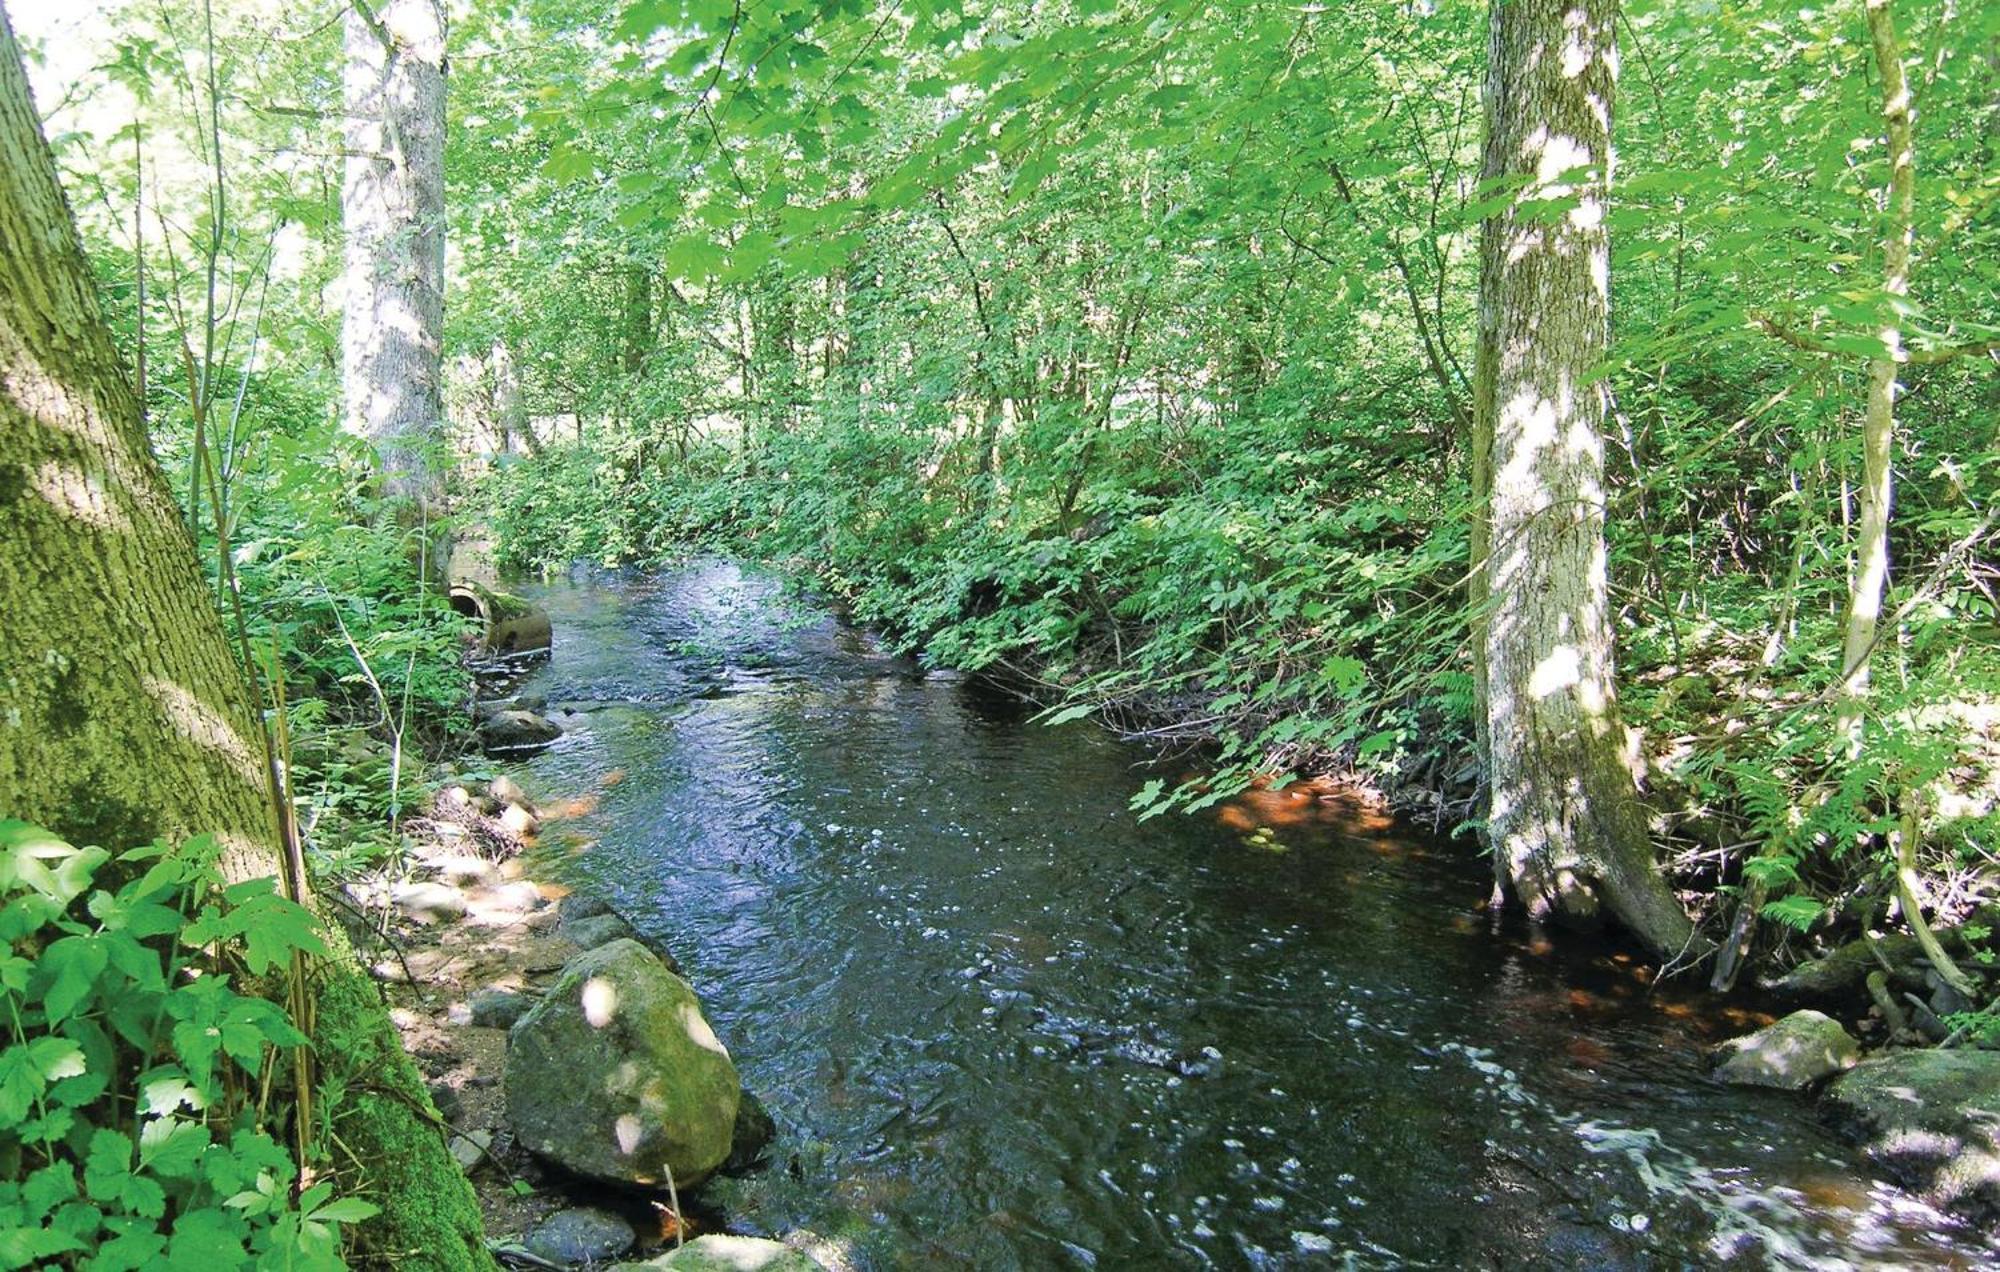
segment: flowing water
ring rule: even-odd
[[[1493,926],[1479,910],[1483,869],[1467,850],[1310,793],[1257,793],[1208,814],[1138,821],[1126,808],[1149,756],[1087,724],[1044,728],[979,683],[926,676],[764,575],[709,559],[650,576],[579,576],[534,592],[555,619],[554,659],[527,684],[571,731],[525,769],[542,795],[573,803],[543,837],[549,871],[606,899],[677,952],[741,1069],[781,1126],[769,1170],[705,1190],[732,1227],[770,1231],[812,1227],[872,1267],[1384,1267],[1979,1266],[1995,1257],[1971,1235],[1874,1180],[1790,1095],[1725,1089],[1704,1078],[1704,1045],[1758,1022],[1681,990],[1650,987],[1643,963],[1613,949]]]

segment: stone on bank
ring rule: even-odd
[[[507,1118],[518,1140],[536,1154],[574,1173],[615,1184],[651,1187],[690,1187],[709,1176],[729,1157],[741,1090],[739,1074],[705,1019],[693,990],[638,941],[619,938],[568,963],[554,988],[511,1029],[505,1073]]]
[[[611,1212],[592,1207],[577,1207],[556,1213],[541,1224],[522,1244],[529,1253],[544,1261],[565,1266],[597,1264],[620,1257],[630,1251],[636,1240],[634,1229],[624,1218]]]
[[[1822,1108],[1831,1122],[1856,1142],[1877,1166],[1932,1204],[1991,1230],[2000,1220],[2000,1051],[1919,1049],[1890,1052],[1866,1059],[1834,1081],[1826,1093]]]

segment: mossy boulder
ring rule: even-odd
[[[1860,1060],[1860,1046],[1839,1022],[1817,1011],[1801,1009],[1756,1032],[1724,1043],[1717,1051],[1716,1078],[1735,1084],[1799,1090],[1852,1067]]]
[[[2000,1221],[2000,1053],[1981,1050],[1925,1050],[1896,1051],[1866,1059],[1831,1083],[1822,1106],[1829,1120],[1856,1142],[1878,1167],[1933,1204],[1992,1230]]]
[[[695,992],[637,940],[618,939],[573,959],[546,997],[511,1029],[505,1076],[507,1117],[518,1140],[536,1154],[573,1173],[616,1184],[643,1186],[692,1186],[716,1170],[729,1156],[742,1085],[731,1059],[705,1019]]]

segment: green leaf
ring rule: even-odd
[[[23,1121],[36,1100],[42,1096],[50,1082],[84,1073],[83,1051],[76,1043],[64,1038],[43,1036],[25,1044],[17,1044],[0,1053],[0,1127]]]
[[[70,1233],[58,1230],[19,1228],[0,1228],[0,1266],[11,1269],[38,1266],[58,1255],[87,1249],[85,1243]]]
[[[103,941],[95,937],[72,936],[56,941],[43,952],[38,971],[47,984],[43,992],[43,1007],[50,1025],[58,1024],[69,1017],[88,996],[107,965],[109,953]]]
[[[1320,669],[1320,679],[1334,686],[1342,695],[1351,694],[1364,685],[1367,678],[1367,667],[1359,660],[1346,656],[1334,656],[1325,660]]]
[[[155,1117],[142,1126],[140,1141],[140,1159],[143,1167],[164,1177],[175,1178],[187,1176],[193,1172],[202,1154],[212,1142],[212,1137],[207,1127],[200,1124]]]
[[[1080,720],[1092,715],[1098,708],[1096,703],[1080,703],[1062,709],[1040,721],[1046,726],[1055,726]]]
[[[1825,906],[1814,898],[1800,894],[1793,894],[1765,904],[1761,912],[1762,918],[1781,923],[1802,932],[1811,928],[1825,912]]]
[[[1399,730],[1383,730],[1372,734],[1362,739],[1357,746],[1357,756],[1365,758],[1383,751],[1393,749],[1400,741]]]
[[[313,1220],[335,1223],[355,1223],[362,1222],[380,1213],[379,1207],[358,1198],[344,1198],[327,1203],[310,1212]]]
[[[22,1199],[27,1207],[27,1212],[32,1218],[40,1219],[52,1213],[59,1205],[78,1197],[78,1188],[74,1167],[67,1162],[55,1162],[34,1172],[22,1186]]]
[[[541,167],[542,174],[559,183],[568,184],[595,176],[597,171],[596,159],[588,153],[568,145],[557,145]]]
[[[108,1128],[99,1128],[92,1134],[84,1166],[84,1182],[86,1195],[98,1202],[113,1202],[122,1198],[126,1185],[131,1179],[132,1144],[121,1132]]]

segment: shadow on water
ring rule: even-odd
[[[713,559],[649,576],[583,575],[535,593],[556,621],[555,658],[528,688],[547,696],[571,732],[529,767],[543,793],[578,797],[550,852],[578,885],[602,892],[678,951],[739,1063],[784,1128],[770,1171],[709,1189],[736,1225],[776,1230],[803,1226],[852,1241],[864,1262],[881,1267],[1382,1267],[1975,1266],[1993,1257],[1968,1234],[1867,1177],[1794,1096],[1719,1088],[1704,1079],[1703,1046],[1761,1020],[1649,982],[1644,964],[1611,946],[1549,942],[1486,918],[1480,865],[1460,847],[1425,838],[1317,791],[1256,791],[1208,816],[1136,821],[1126,808],[1146,756],[1087,725],[1041,728],[970,682],[928,677],[764,576]]]

